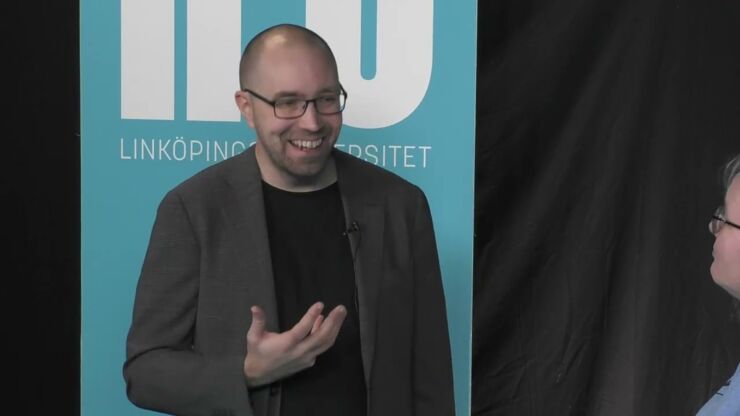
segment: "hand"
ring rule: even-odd
[[[321,313],[324,305],[319,302],[311,306],[298,323],[289,330],[282,333],[269,332],[265,330],[265,314],[259,306],[251,306],[252,322],[247,334],[247,353],[244,363],[244,373],[249,387],[254,387],[266,384],[284,378],[314,365],[317,356],[325,351],[333,345],[347,313],[346,308],[341,305],[334,308],[325,319]]]

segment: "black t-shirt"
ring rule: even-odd
[[[339,415],[344,416],[364,415],[366,411],[366,395],[361,356],[356,291],[353,262],[348,239],[344,234],[346,228],[344,214],[337,183],[318,191],[299,193],[284,191],[263,182],[263,192],[278,309],[280,332],[289,329],[298,322],[312,304],[318,301],[324,302],[324,316],[339,304],[344,305],[348,312],[334,345],[318,357],[314,366],[282,380],[281,416]]]

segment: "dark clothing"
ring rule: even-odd
[[[324,316],[336,306],[344,304],[348,313],[333,346],[317,357],[314,366],[281,381],[281,416],[360,416],[365,414],[366,405],[365,386],[361,357],[358,314],[355,305],[355,291],[354,272],[343,209],[337,183],[315,192],[289,192],[275,188],[263,182],[265,210],[272,261],[280,331],[289,330],[301,319],[311,305],[318,301],[324,302]]]
[[[250,306],[259,304],[265,312],[266,331],[279,332],[278,310],[260,172],[253,147],[243,153],[206,169],[169,191],[160,204],[138,284],[131,328],[128,337],[124,375],[129,399],[138,406],[180,416],[279,416],[282,401],[280,384],[248,389],[245,380],[246,335],[251,323]],[[454,412],[452,369],[445,303],[431,215],[425,195],[418,187],[387,171],[335,149],[332,155],[347,225],[357,224],[356,231],[349,235],[355,277],[363,374],[366,385],[368,416],[453,416]]]

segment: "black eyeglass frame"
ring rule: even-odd
[[[316,104],[316,101],[322,98],[321,96],[311,99],[306,100],[304,99],[298,99],[304,102],[303,108],[300,114],[290,117],[278,116],[277,111],[276,104],[278,100],[271,100],[263,96],[248,88],[242,88],[242,91],[250,94],[269,105],[272,106],[275,118],[288,120],[293,119],[298,119],[304,115],[308,107],[309,103],[313,103],[317,113],[324,115],[333,115],[341,113],[345,108],[348,95],[345,89],[340,84],[340,89],[339,96],[343,97],[339,110],[331,112],[322,112]]]
[[[718,209],[712,216],[711,226],[711,230],[713,234],[718,233],[721,229],[723,225],[728,225],[736,229],[740,229],[740,225],[732,222],[726,219],[722,214],[722,209]]]

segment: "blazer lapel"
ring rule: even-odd
[[[235,163],[225,178],[232,188],[236,203],[226,205],[224,209],[227,220],[233,225],[232,237],[236,243],[235,254],[239,268],[238,273],[248,282],[251,298],[260,300],[259,306],[263,309],[266,319],[266,328],[271,331],[279,331],[278,316],[268,235],[265,216],[263,194],[261,178],[254,151],[253,146],[236,157]]]
[[[383,258],[382,246],[384,227],[383,195],[376,195],[360,177],[360,173],[352,165],[355,161],[340,151],[334,150],[334,156],[339,186],[345,213],[345,219],[348,230],[355,221],[359,228],[359,232],[349,233],[351,250],[353,256],[356,286],[358,294],[358,300],[361,349],[366,386],[369,386],[375,348],[379,296],[380,289],[379,284]]]

